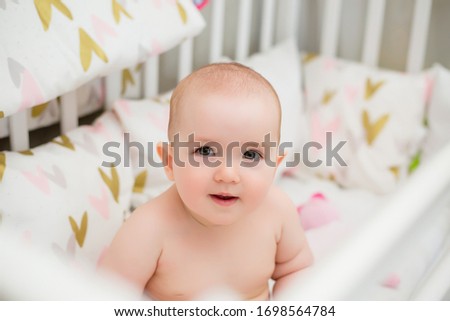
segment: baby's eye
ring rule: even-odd
[[[198,148],[194,152],[203,156],[214,156],[214,151],[211,147],[207,146],[203,146]]]
[[[252,150],[248,150],[250,151],[247,151],[243,154],[244,158],[249,160],[258,161],[261,159],[261,155],[257,152]]]

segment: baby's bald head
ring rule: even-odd
[[[178,124],[180,120],[178,116],[179,110],[183,105],[183,97],[188,94],[201,95],[202,92],[222,93],[234,95],[238,94],[257,95],[267,95],[268,92],[273,99],[274,108],[277,108],[279,118],[278,121],[278,140],[280,136],[281,118],[281,105],[277,93],[269,82],[261,75],[252,69],[241,64],[237,63],[217,63],[208,65],[197,70],[185,78],[178,84],[173,93],[170,102],[170,114],[168,132],[169,138],[172,142]]]

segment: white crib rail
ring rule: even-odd
[[[77,96],[76,92],[69,92],[61,97],[61,133],[64,134],[78,126]]]
[[[380,46],[382,33],[384,13],[385,9],[385,0],[370,0],[367,9],[367,19],[364,40],[363,48],[362,61],[368,65],[373,66],[378,65]]]
[[[177,76],[178,81],[182,80],[184,78],[192,72],[193,64],[193,40],[194,39],[191,38],[187,39],[180,45],[179,57],[178,78]]]
[[[450,143],[427,163],[422,165],[412,176],[407,183],[395,193],[389,203],[384,207],[356,233],[349,238],[333,253],[319,261],[312,267],[301,272],[296,281],[279,299],[300,300],[345,300],[359,286],[364,283],[364,278],[368,276],[378,264],[382,264],[383,258],[421,217],[425,217],[437,199],[444,196],[449,197],[450,185]]]
[[[297,41],[298,37],[297,36],[299,32],[298,27],[299,18],[302,2],[297,0],[277,0],[278,7],[277,14],[276,33],[275,38],[277,43],[293,36]]]
[[[153,96],[157,94],[159,89],[159,56],[153,56],[144,64],[144,96],[149,97]]]
[[[263,5],[262,19],[261,27],[260,40],[260,44],[259,48],[261,52],[268,50],[272,45],[275,26],[274,20],[275,6],[275,0],[264,0]]]
[[[96,272],[66,263],[40,248],[27,246],[17,238],[16,232],[4,227],[0,234],[0,260],[1,264],[0,283],[0,295],[2,299],[17,300],[118,300],[139,300],[142,296],[138,291],[122,280],[107,274]],[[1,319],[10,319],[5,314]],[[32,270],[28,267],[32,265]]]
[[[107,109],[111,109],[113,105],[114,101],[120,98],[120,84],[121,76],[120,72],[116,72],[112,74],[111,74],[106,77],[105,78],[106,95],[105,108]]]
[[[211,30],[210,43],[209,62],[211,63],[216,62],[222,56],[223,50],[224,27],[225,5],[225,0],[216,0],[211,3],[212,8],[211,21]]]
[[[433,268],[430,274],[419,288],[413,294],[411,298],[413,300],[434,300],[432,301],[440,300],[444,297],[446,293],[449,289],[450,279],[450,243],[447,248],[444,252],[440,258],[438,262]]]
[[[9,121],[10,135],[10,141],[11,149],[15,151],[28,150],[30,145],[29,142],[28,126],[27,121],[27,110],[23,110],[9,117]]]
[[[419,72],[422,68],[426,52],[427,46],[427,38],[430,16],[432,4],[432,0],[416,0],[416,5],[415,5],[413,22],[410,39],[407,64],[406,70],[409,72]]]
[[[242,0],[239,2],[238,23],[238,28],[236,48],[235,56],[236,60],[241,61],[245,59],[248,56],[250,47],[251,24],[252,4],[252,0]]]
[[[325,55],[332,56],[336,56],[337,52],[339,31],[340,27],[341,12],[342,4],[342,0],[327,0],[325,3],[322,28],[322,33],[320,45],[320,52]]]

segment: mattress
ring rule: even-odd
[[[374,216],[381,207],[388,202],[392,195],[378,195],[363,189],[347,189],[341,188],[333,182],[317,178],[293,177],[281,177],[278,184],[291,198],[298,209],[299,219],[304,226],[306,235],[317,262],[323,257],[335,250],[356,231],[365,224],[370,224],[370,218]],[[417,223],[413,229],[387,254],[380,265],[373,267],[373,271],[368,275],[365,283],[360,286],[350,298],[354,300],[408,300],[425,277],[432,266],[442,252],[448,246],[447,239],[450,223],[450,217],[449,212],[435,211]],[[312,216],[323,216],[326,218],[313,220]],[[380,230],[380,238],[384,234]]]

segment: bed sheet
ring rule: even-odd
[[[336,249],[355,231],[368,221],[393,196],[387,195],[382,196],[362,189],[345,189],[330,181],[317,178],[293,177],[284,177],[277,183],[291,198],[298,209],[300,219],[304,209],[312,203],[315,199],[324,203],[325,209],[336,212],[319,226],[313,227],[305,230],[306,235],[317,262],[324,256]],[[447,237],[449,231],[450,221],[449,213],[438,212],[430,214],[413,228],[408,235],[395,246],[386,257],[381,266],[375,267],[372,273],[351,298],[355,300],[405,300],[409,299],[438,257],[444,247],[448,246]],[[324,214],[319,211],[319,215]]]
[[[327,222],[317,223],[322,226],[311,227],[305,231],[316,260],[333,250],[334,247],[368,219],[386,202],[387,198],[362,189],[354,189],[350,188],[344,189],[340,187],[332,181],[316,178],[308,177],[282,177],[277,183],[290,197],[298,209],[302,205],[305,209],[309,206],[316,195],[321,194],[324,205],[330,210],[334,211],[334,217],[329,218]]]

